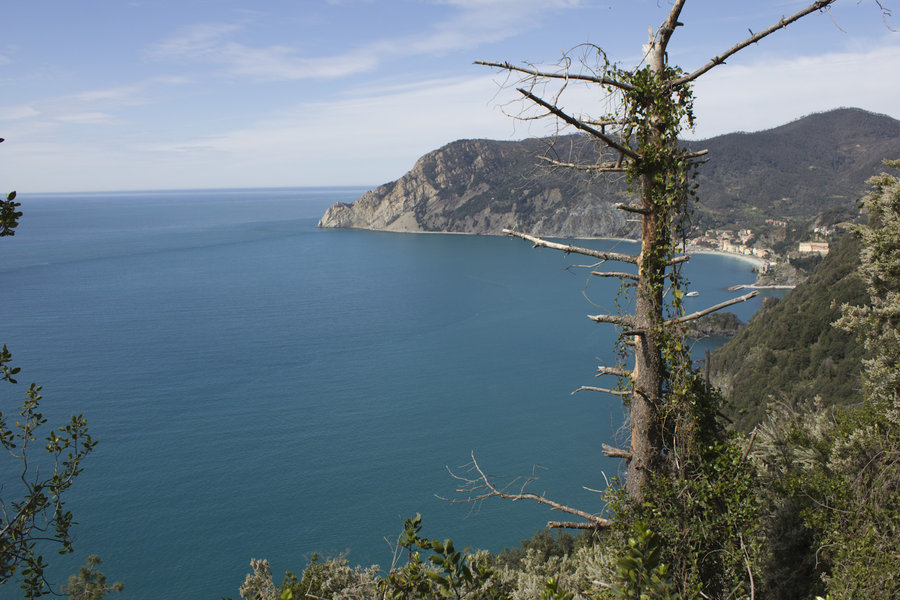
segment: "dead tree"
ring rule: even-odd
[[[505,234],[526,240],[539,247],[632,265],[633,272],[596,273],[615,276],[634,289],[634,312],[630,314],[605,314],[588,316],[593,321],[618,326],[622,343],[629,349],[634,364],[598,368],[598,375],[619,377],[618,388],[583,386],[579,390],[603,391],[625,396],[629,411],[630,443],[626,450],[603,445],[605,454],[627,460],[626,490],[631,499],[640,502],[647,483],[653,475],[667,472],[676,440],[668,440],[663,415],[673,402],[675,370],[686,368],[677,325],[754,296],[755,292],[694,314],[682,316],[679,266],[688,258],[680,253],[679,234],[694,189],[693,176],[704,151],[692,152],[678,140],[683,127],[693,127],[691,83],[738,52],[811,13],[827,10],[835,0],[819,0],[732,46],[689,74],[667,63],[667,48],[677,28],[685,0],[675,0],[666,20],[656,31],[651,30],[640,65],[628,71],[609,63],[601,47],[583,46],[596,64],[578,63],[566,56],[557,70],[485,61],[475,63],[504,71],[518,82],[517,91],[536,114],[525,118],[549,118],[583,133],[598,144],[597,160],[586,164],[547,159],[551,165],[600,173],[623,173],[637,201],[615,205],[641,220],[641,249],[636,255],[599,251],[573,245],[555,243],[514,230],[504,230]],[[578,84],[594,85],[615,109],[597,119],[563,109],[560,98],[569,86]],[[471,493],[476,485],[488,496],[538,499],[522,490],[518,495],[496,489],[475,462],[475,475],[465,490]],[[552,504],[541,496],[539,501],[576,515],[576,510]],[[607,523],[588,517],[586,525],[596,527]]]

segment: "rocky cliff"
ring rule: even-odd
[[[357,228],[410,232],[455,232],[498,235],[505,226],[536,235],[566,237],[637,237],[636,221],[612,206],[629,198],[623,175],[590,176],[583,171],[551,167],[543,157],[562,162],[590,163],[597,160],[597,148],[588,137],[575,135],[552,139],[535,139],[513,142],[461,139],[422,157],[409,172],[399,179],[368,192],[351,204],[338,203],[330,207],[319,223],[320,228]],[[768,219],[807,219],[827,210],[856,211],[855,201],[864,190],[866,178],[881,171],[881,159],[900,157],[900,121],[857,109],[841,109],[807,116],[787,125],[757,133],[730,134],[690,144],[694,149],[709,148],[709,161],[701,167],[698,178],[699,202],[692,221],[697,229],[759,227]]]
[[[422,157],[409,172],[399,179],[368,192],[351,204],[338,203],[330,207],[319,223],[320,228],[358,228],[410,232],[459,232],[477,234],[499,234],[504,227],[512,227],[535,235],[624,237],[635,234],[635,224],[611,205],[627,197],[621,176],[614,181],[604,178],[591,179],[565,169],[552,169],[540,166],[537,157],[547,152],[550,140],[533,139],[519,142],[504,142],[485,140],[463,140],[452,143]],[[555,140],[554,153],[583,154],[592,151],[578,135]]]

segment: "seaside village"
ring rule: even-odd
[[[761,259],[759,271],[764,274],[779,259],[773,250],[753,244],[755,235],[753,230],[748,228],[735,231],[730,229],[708,229],[701,235],[688,240],[688,244],[695,247],[715,250],[722,252],[751,256]],[[829,241],[806,241],[798,243],[797,252],[801,255],[818,254],[823,256],[829,253]],[[837,232],[834,226],[823,226],[812,229],[815,236],[822,240],[832,236]],[[773,228],[784,228],[788,225],[786,221],[775,219],[767,219],[765,224]]]

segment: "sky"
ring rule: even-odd
[[[460,138],[520,139],[555,132],[549,121],[523,121],[511,79],[473,62],[477,59],[550,66],[581,43],[601,46],[611,61],[628,68],[640,63],[650,27],[658,27],[671,9],[668,0],[138,0],[41,0],[3,3],[0,13],[4,28],[0,41],[0,138],[0,186],[20,193],[241,187],[374,186],[400,178],[424,154]],[[814,112],[849,106],[900,117],[900,0],[884,0],[898,15],[885,18],[875,0],[841,0],[827,13],[816,13],[748,48],[700,79],[695,86],[697,126],[687,137],[704,138],[735,131],[755,131],[774,127]],[[806,6],[812,0],[688,0],[669,48],[669,62],[691,72],[732,45]],[[603,111],[603,99],[596,90],[574,90],[565,109],[582,114]]]

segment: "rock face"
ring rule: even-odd
[[[318,225],[325,228],[357,228],[410,232],[453,232],[498,235],[505,226],[539,236],[576,237],[638,237],[637,221],[612,206],[629,198],[623,175],[591,175],[584,171],[551,167],[546,159],[583,164],[597,162],[597,148],[588,137],[576,135],[551,139],[534,139],[515,142],[460,140],[419,158],[413,169],[399,179],[368,192],[351,204],[338,203],[328,209]],[[808,218],[829,209],[855,209],[855,201],[865,189],[865,179],[882,171],[882,159],[900,156],[900,121],[857,109],[842,109],[811,115],[774,129],[750,134],[738,133],[690,143],[691,149],[709,148],[709,161],[700,169],[697,181],[699,203],[692,222],[696,228],[757,228],[768,218]]]
[[[351,204],[337,203],[328,209],[317,226],[325,228],[356,228],[408,232],[455,232],[477,234],[499,234],[505,226],[536,235],[551,235],[565,237],[627,237],[636,234],[636,224],[611,205],[626,199],[625,187],[620,176],[618,182],[609,183],[607,178],[590,179],[566,169],[552,169],[540,166],[537,157],[547,151],[549,140],[527,140],[520,142],[504,142],[485,140],[460,140],[423,156],[408,173],[399,179],[368,192]],[[582,155],[592,151],[581,136],[569,136],[555,140],[554,150]]]

